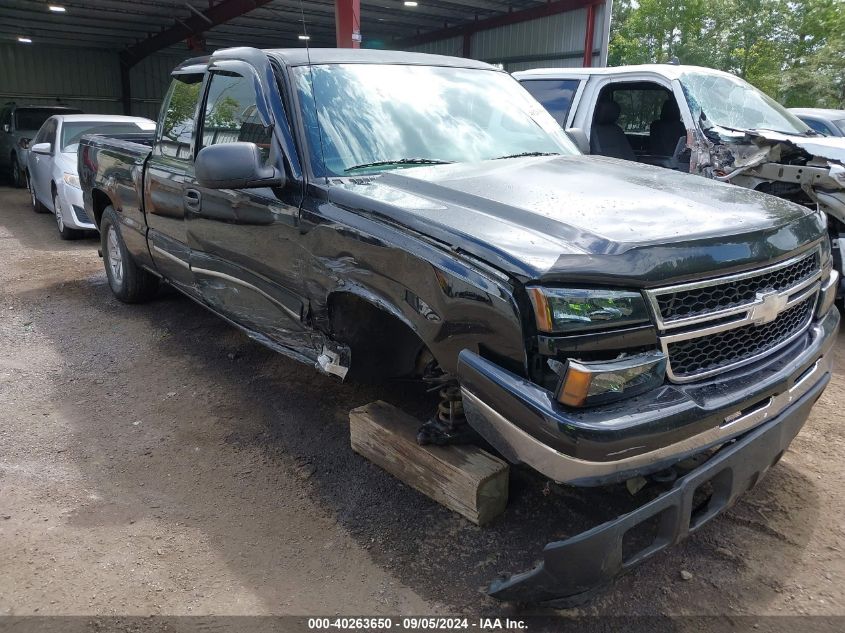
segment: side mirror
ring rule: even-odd
[[[285,177],[274,167],[265,165],[257,144],[246,142],[233,142],[207,146],[200,151],[195,162],[195,173],[198,183],[204,187],[216,189],[238,189],[276,186],[281,188],[285,183]]]
[[[51,154],[51,144],[46,142],[42,143],[38,143],[31,146],[30,151],[35,152],[33,153],[47,155]]]
[[[5,133],[9,133],[11,129],[11,128],[10,124],[6,123],[7,124],[3,124],[3,130]]]
[[[570,128],[565,131],[569,137],[583,154],[590,154],[590,148],[589,141],[583,129],[577,128]]]

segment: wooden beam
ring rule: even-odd
[[[420,421],[380,400],[350,411],[350,433],[352,449],[407,484],[478,525],[484,525],[502,513],[507,505],[509,468],[506,463],[475,446],[419,446],[415,440]]]
[[[593,46],[595,25],[595,5],[588,5],[587,10],[585,29],[585,39],[584,50],[583,67],[592,67]]]

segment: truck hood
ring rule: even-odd
[[[347,178],[334,180],[328,194],[332,202],[350,209],[374,215],[426,235],[523,280],[568,281],[645,286],[700,276],[704,273],[737,269],[772,260],[823,236],[821,215],[785,200],[682,173],[604,157],[580,155],[510,159],[409,169],[386,173],[374,178]]]

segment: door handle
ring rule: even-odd
[[[183,199],[183,203],[186,208],[193,211],[199,210],[201,201],[201,196],[200,192],[194,189],[188,189],[184,192]]]

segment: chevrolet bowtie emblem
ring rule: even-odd
[[[776,291],[769,291],[771,292],[757,293],[756,297],[759,303],[754,306],[750,312],[749,319],[756,325],[761,325],[769,323],[775,320],[786,307],[788,302],[788,294],[780,294]]]

